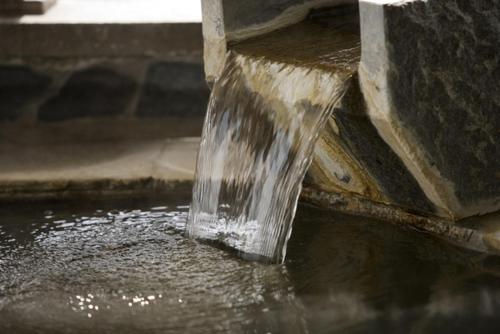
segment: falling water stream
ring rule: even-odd
[[[214,86],[204,126],[197,166],[197,172],[187,230],[189,236],[216,242],[234,249],[247,257],[279,262],[284,260],[303,179],[310,163],[314,147],[320,131],[347,87],[348,79],[353,75],[359,52],[357,25],[344,22],[333,27],[319,22],[309,21],[237,46],[228,54],[224,69]]]

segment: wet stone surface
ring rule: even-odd
[[[127,107],[134,95],[138,85],[135,79],[105,67],[93,67],[82,71],[73,73],[56,96],[47,101],[40,109],[38,113],[39,120],[50,122],[89,117],[109,117],[124,113]]]
[[[164,62],[151,65],[148,70],[142,90],[137,112],[138,117],[204,117],[210,93],[205,80],[203,68],[202,64],[178,63],[169,63]]]
[[[22,66],[5,66],[0,66],[0,121],[14,121],[21,117],[24,108],[30,104],[36,102],[36,99],[43,95],[49,87],[51,83],[51,79],[43,74],[36,73],[28,67]]]
[[[158,333],[382,333],[395,332],[456,333],[497,333],[500,325],[500,263],[497,257],[487,257],[458,249],[433,238],[389,224],[322,211],[309,207],[299,207],[286,262],[281,265],[268,265],[241,260],[234,254],[183,237],[190,195],[176,194],[176,197],[97,201],[22,204],[0,208],[0,332],[4,333],[135,333],[139,332]]]

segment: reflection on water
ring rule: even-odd
[[[187,214],[187,202],[173,200],[167,204],[145,199],[141,201],[9,206],[0,210],[0,333],[58,333],[62,332],[83,333],[91,332],[128,333],[143,331],[154,333],[188,332],[193,333],[221,332],[242,333],[343,333],[432,332],[441,333],[464,332],[496,332],[500,325],[500,260],[458,249],[427,236],[385,223],[331,213],[308,207],[299,207],[293,235],[289,243],[288,258],[284,265],[272,265],[243,261],[230,253],[183,237]]]

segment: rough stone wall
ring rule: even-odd
[[[121,119],[192,118],[201,128],[209,96],[209,90],[205,80],[202,59],[202,37],[200,24],[134,24],[124,25],[46,24],[34,25],[1,23],[0,28],[0,122],[47,123],[84,119],[116,118]]]
[[[42,59],[38,65],[27,60],[20,62],[3,61],[0,67],[0,122],[55,122],[86,118],[135,117],[139,118],[180,117],[197,118],[201,125],[208,104],[209,91],[205,81],[202,64],[162,61],[154,59],[145,60],[113,59],[99,60],[82,59],[73,61],[63,60],[51,61]]]
[[[500,146],[500,69],[498,49],[500,45],[500,3],[495,0],[466,0],[444,1],[431,0],[426,2],[415,2],[402,6],[387,7],[387,38],[391,45],[388,55],[391,62],[388,80],[395,111],[403,127],[407,129],[423,148],[428,162],[439,170],[442,177],[452,183],[453,194],[461,206],[475,206],[495,199],[500,206]]]
[[[414,176],[427,196],[440,210],[440,214],[455,218],[460,218],[500,210],[500,154],[498,148],[500,144],[500,87],[497,83],[500,75],[497,52],[500,39],[500,4],[495,0],[473,1],[469,0],[385,1],[364,0],[360,2],[363,51],[360,73],[363,90],[371,120],[384,139],[402,160],[407,168]]]

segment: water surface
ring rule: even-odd
[[[458,332],[497,333],[500,325],[500,260],[456,248],[426,235],[386,223],[332,213],[305,206],[299,206],[286,262],[276,266],[242,260],[230,252],[188,239],[184,235],[189,199],[182,196],[177,198],[17,205],[0,207],[0,333],[291,333],[454,333]]]

